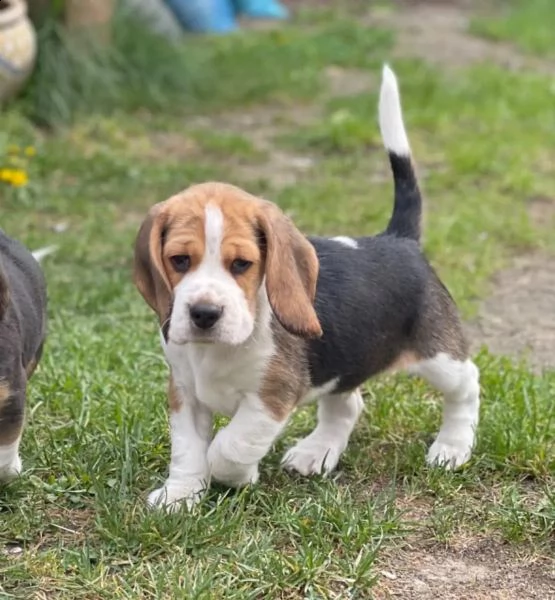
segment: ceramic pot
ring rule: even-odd
[[[37,42],[34,28],[27,16],[27,4],[22,0],[0,0],[0,103],[12,97],[22,86],[31,74],[35,61],[37,50]]]

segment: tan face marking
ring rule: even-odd
[[[188,256],[190,260],[190,266],[186,272],[191,273],[200,265],[205,253],[204,216],[204,207],[199,203],[192,203],[182,207],[178,215],[172,218],[167,226],[163,248],[163,265],[172,288],[176,287],[186,273],[178,271],[172,264],[171,258],[175,256]]]

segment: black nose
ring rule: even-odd
[[[190,307],[190,316],[194,324],[199,328],[205,330],[210,329],[220,318],[223,312],[223,308],[210,304],[204,304],[197,304]]]

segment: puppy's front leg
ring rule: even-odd
[[[0,482],[8,481],[14,478],[21,472],[22,466],[18,451],[23,427],[25,407],[25,382],[23,377],[15,376],[11,384],[10,379],[17,370],[12,368],[5,377],[0,370]]]
[[[155,490],[148,496],[148,504],[152,506],[166,506],[171,509],[175,509],[179,501],[186,501],[189,507],[195,504],[209,483],[209,470],[206,456],[212,435],[212,413],[202,405],[189,393],[184,389],[176,386],[170,378],[169,394],[171,441],[171,460],[169,470],[169,475],[163,487]]]
[[[249,483],[254,483],[259,479],[258,463],[270,449],[274,441],[286,425],[290,410],[272,411],[268,404],[263,402],[258,395],[252,394],[245,397],[229,424],[217,433],[208,450],[208,460],[211,476],[218,481],[232,487],[240,487]]]

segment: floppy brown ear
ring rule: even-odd
[[[135,242],[134,271],[133,277],[135,284],[147,303],[158,314],[161,325],[166,321],[171,310],[171,286],[165,271],[162,259],[162,252],[164,229],[166,225],[166,216],[163,211],[160,203],[151,209],[140,228]]]
[[[259,225],[265,239],[266,260],[265,265],[266,288],[270,304],[277,319],[286,330],[293,334],[305,337],[318,337],[322,335],[322,330],[313,305],[319,268],[318,258],[313,247],[288,218],[274,204],[264,202],[259,217]]]

